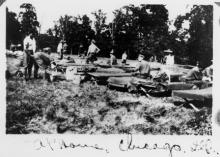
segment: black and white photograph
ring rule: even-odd
[[[174,6],[166,3],[156,4],[139,1],[88,1],[84,0],[76,1],[65,0],[59,1],[45,0],[7,1],[6,12],[6,68],[5,72],[6,84],[6,134],[65,134],[108,135],[119,134],[152,135],[212,135],[212,95],[213,73],[213,5],[205,4],[179,3]]]
[[[179,157],[197,156],[202,157],[220,157],[219,137],[220,129],[220,109],[218,97],[220,83],[218,71],[218,62],[220,47],[220,2],[200,0],[167,1],[157,0],[52,0],[0,0],[0,71],[1,75],[0,106],[0,155],[10,157],[19,156],[28,157],[51,156],[55,157],[90,156],[102,157],[107,156],[135,156],[144,157],[148,156]]]

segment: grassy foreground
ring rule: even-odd
[[[6,127],[6,133],[11,134],[27,134],[34,133],[38,134],[47,133],[62,133],[85,134],[119,134],[123,133],[144,134],[151,134],[155,135],[162,134],[170,135],[174,134],[183,135],[212,135],[211,120],[211,107],[202,107],[199,112],[196,112],[192,109],[186,106],[181,106],[181,100],[172,97],[166,98],[147,97],[113,90],[109,90],[106,86],[100,86],[87,82],[79,86],[73,84],[67,81],[48,83],[41,80],[32,80],[28,82],[23,81],[23,79],[14,77],[7,80],[7,98]]]

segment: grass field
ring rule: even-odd
[[[90,82],[86,82],[79,86],[75,85],[69,81],[62,81],[50,83],[40,79],[26,82],[21,78],[15,76],[7,80],[7,92],[6,133],[11,134],[37,134],[46,133],[50,134],[54,133],[91,134],[119,134],[123,133],[144,134],[148,134],[159,135],[163,134],[170,135],[174,134],[181,135],[212,135],[212,130],[211,123],[212,109],[205,104],[201,104],[200,111],[196,112],[190,107],[181,105],[182,100],[170,97],[159,98],[153,97],[148,97],[121,91],[111,90],[103,85],[97,85]],[[14,61],[13,60],[8,60],[7,65],[10,67]]]

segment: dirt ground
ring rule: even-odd
[[[124,133],[143,134],[148,134],[159,135],[163,134],[170,135],[174,134],[181,135],[211,135],[212,133],[211,120],[212,110],[210,106],[202,103],[198,103],[200,107],[200,111],[196,112],[188,106],[184,105],[181,99],[173,97],[164,97],[160,98],[156,97],[146,96],[110,89],[103,85],[98,85],[88,81],[80,85],[75,85],[70,81],[61,81],[49,83],[41,79],[26,82],[21,78],[15,76],[14,77],[7,79],[7,96],[6,129],[6,133],[11,134],[39,134],[43,133],[50,134],[56,133],[71,134],[120,134]]]

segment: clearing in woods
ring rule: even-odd
[[[61,133],[84,134],[119,134],[123,133],[144,134],[148,134],[159,135],[163,134],[170,135],[174,134],[183,135],[189,134],[200,135],[212,135],[211,120],[212,111],[211,107],[201,103],[201,107],[199,112],[195,112],[191,107],[181,105],[182,100],[172,97],[148,97],[136,94],[132,94],[127,92],[113,90],[103,85],[98,85],[88,81],[78,86],[69,81],[62,81],[50,83],[40,79],[26,82],[21,78],[15,76],[6,80],[7,86],[7,96],[6,133],[11,134],[25,134],[34,133],[38,134],[45,133]],[[7,66],[9,67],[15,63],[14,61],[7,58]]]

